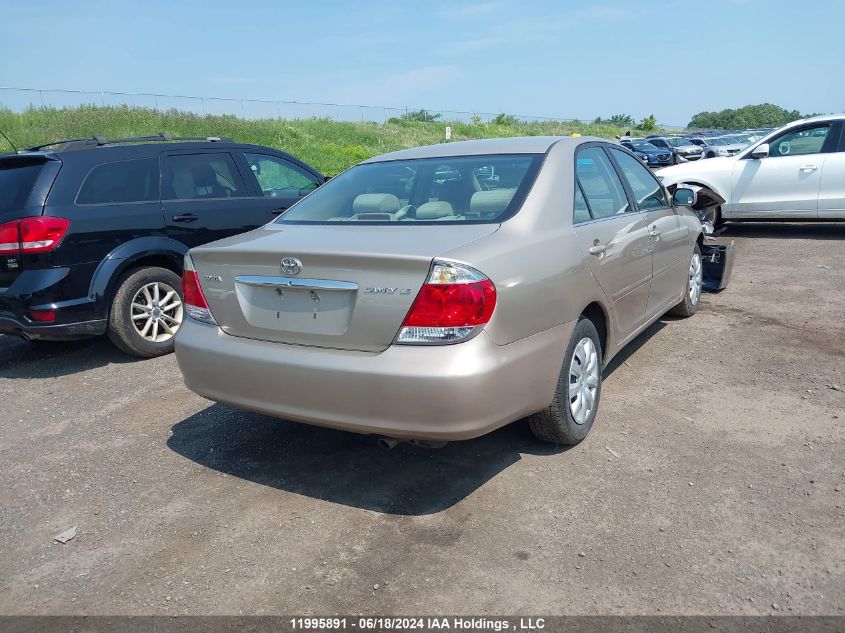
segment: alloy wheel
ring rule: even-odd
[[[152,282],[141,287],[133,299],[131,305],[131,318],[133,325],[140,336],[148,341],[158,343],[167,341],[173,337],[181,325],[183,318],[183,305],[177,291],[166,283],[160,282]]]

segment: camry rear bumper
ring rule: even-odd
[[[505,346],[498,346],[485,331],[468,342],[443,346],[392,346],[383,352],[373,353],[326,349],[266,342],[228,335],[218,328],[187,319],[176,336],[176,357],[187,387],[203,397],[237,407],[304,423],[406,439],[460,440],[479,436],[551,404],[564,353],[575,323],[564,324]]]

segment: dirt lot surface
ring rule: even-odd
[[[730,288],[718,295],[705,295],[700,313],[688,321],[663,319],[648,330],[609,368],[597,423],[585,443],[566,451],[536,443],[522,422],[486,437],[433,450],[404,445],[385,452],[371,438],[293,424],[212,404],[185,390],[172,356],[138,363],[121,356],[105,340],[65,344],[30,343],[0,336],[0,614],[500,613],[751,614],[768,613],[845,614],[845,391],[845,225],[731,227],[722,239],[736,239],[739,256]],[[52,538],[73,525],[77,536],[62,546]]]

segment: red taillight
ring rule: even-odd
[[[194,266],[193,261],[189,254],[185,254],[182,280],[183,300],[188,316],[196,320],[211,324],[215,323],[200,285],[198,275]]]
[[[421,288],[404,321],[397,339],[397,343],[422,344],[455,343],[467,338],[490,321],[496,304],[496,289],[492,281],[478,271],[462,264],[442,261],[436,261],[425,284]]]
[[[425,284],[421,289],[403,325],[421,327],[453,327],[474,326],[486,324],[492,315],[496,299],[495,285],[487,278],[479,282],[451,284]]]
[[[55,321],[56,315],[55,310],[51,309],[41,310],[36,310],[34,309],[30,311],[30,315],[32,320],[38,322],[51,322]]]
[[[16,221],[0,224],[0,254],[19,254],[20,248],[19,221]]]
[[[0,225],[0,254],[30,254],[48,252],[56,248],[66,234],[70,225],[70,221],[62,218],[46,216],[39,216],[20,219]]]

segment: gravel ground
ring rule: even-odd
[[[576,449],[560,450],[535,442],[522,422],[482,438],[433,450],[406,445],[384,452],[372,438],[292,424],[210,403],[185,390],[172,356],[140,362],[123,357],[103,340],[65,344],[31,343],[0,336],[0,614],[544,613],[549,614],[845,614],[845,391],[845,348],[845,225],[759,225],[731,227],[721,239],[735,239],[739,252],[731,285],[721,294],[704,296],[701,311],[690,320],[661,319],[609,367],[598,418],[590,437]],[[52,538],[70,526],[78,526],[77,536],[62,546]]]

